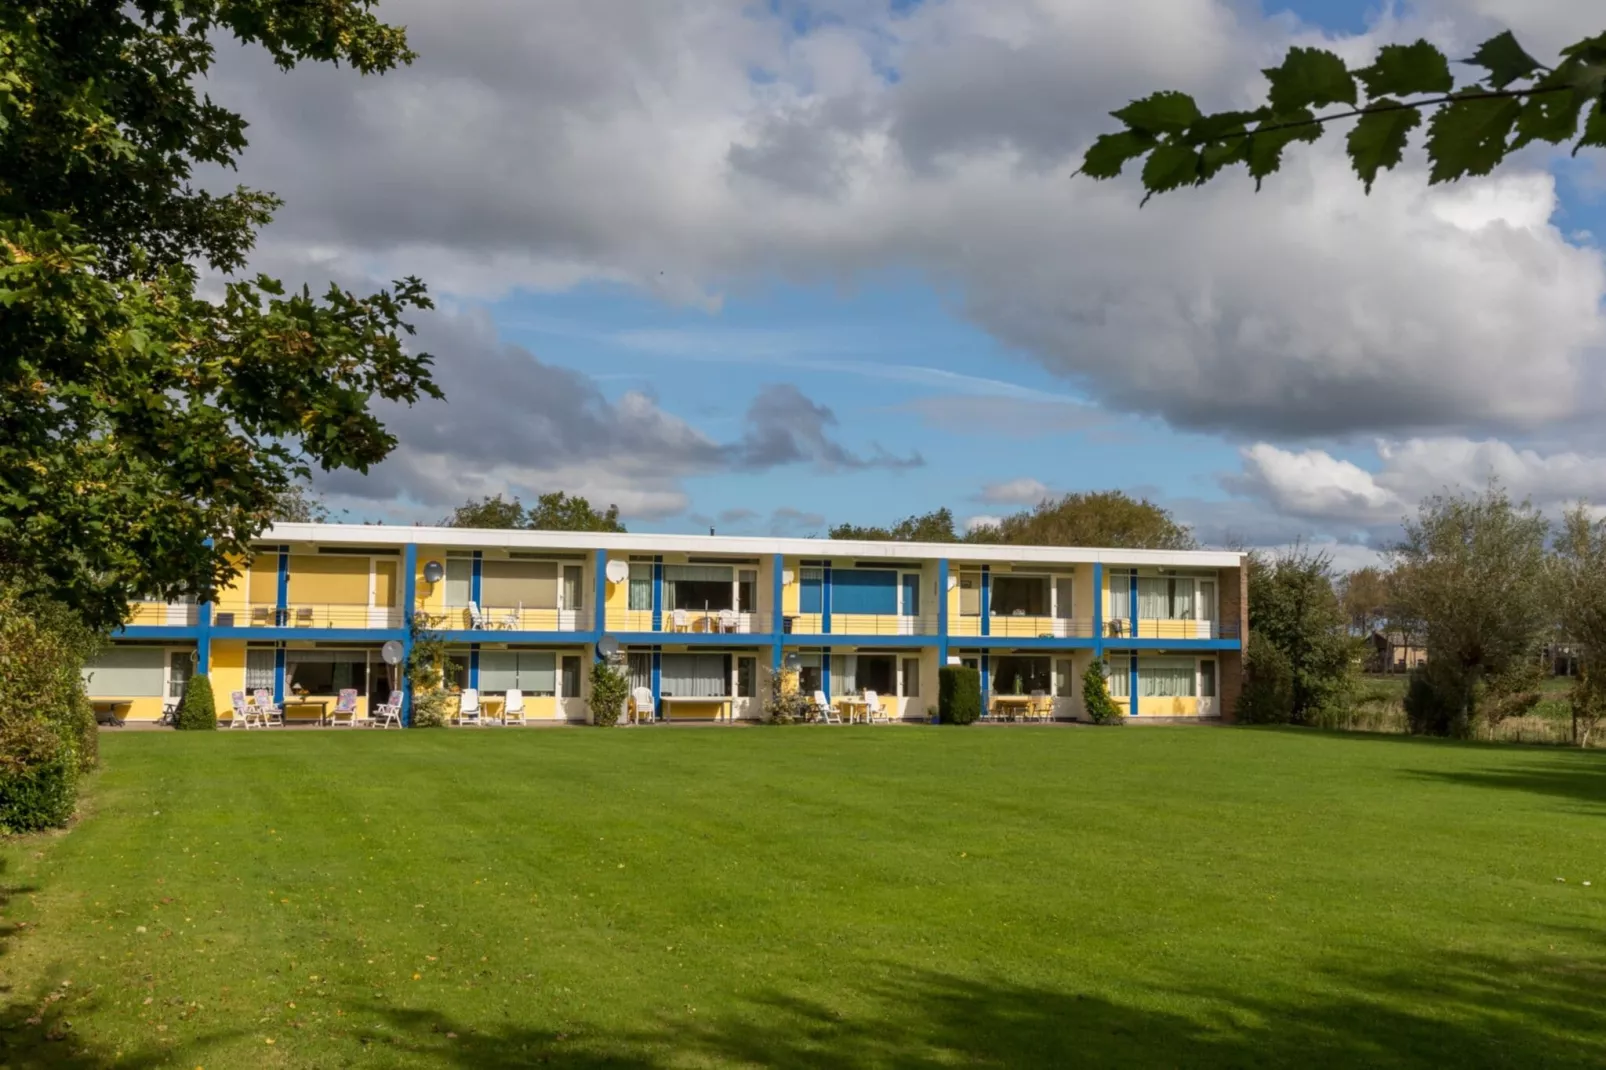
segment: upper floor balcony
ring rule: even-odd
[[[213,628],[398,629],[403,626],[403,610],[398,606],[377,606],[369,604],[314,602],[296,602],[285,605],[253,603],[245,600],[229,599],[219,601],[214,607],[212,622]]]
[[[138,627],[192,627],[197,623],[199,615],[198,607],[192,603],[143,600],[131,604],[127,626]]]

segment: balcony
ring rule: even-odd
[[[294,628],[314,630],[323,629],[396,629],[402,627],[402,610],[398,607],[321,603],[293,603],[281,609],[276,606],[251,603],[224,603],[216,605],[212,625],[219,628]]]
[[[771,616],[761,609],[750,612],[727,610],[663,610],[661,624],[656,630],[657,634],[731,634],[736,635],[767,634],[771,629]],[[627,610],[609,609],[605,617],[607,632],[650,633],[655,631],[653,624],[654,613],[650,610]]]
[[[878,615],[864,614],[833,614],[829,631],[825,630],[823,617],[817,613],[787,617],[785,631],[790,634],[812,635],[895,636],[934,636],[938,634],[938,619],[934,616],[912,616],[897,614]]]
[[[131,604],[127,626],[142,627],[183,627],[196,625],[198,618],[198,609],[194,604],[142,601]]]
[[[1094,638],[1095,630],[1093,620],[1057,617],[995,614],[987,619],[989,637],[1020,639],[1061,638]],[[961,616],[950,620],[950,636],[975,637],[982,635],[981,626],[982,619],[978,616]]]
[[[1110,639],[1129,638],[1151,640],[1206,640],[1237,639],[1241,637],[1240,628],[1237,622],[1179,619],[1140,619],[1134,623],[1127,619],[1117,618],[1105,622],[1105,638]]]
[[[443,613],[419,612],[421,625],[433,630],[455,631],[522,632],[578,632],[590,630],[592,615],[584,610],[487,605],[480,608],[477,618],[473,609],[466,607],[449,608]]]

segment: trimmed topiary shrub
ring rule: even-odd
[[[606,661],[595,661],[590,676],[590,695],[588,706],[592,725],[608,727],[616,725],[630,695],[629,679],[626,675]]]
[[[941,724],[967,725],[979,719],[982,709],[981,683],[979,670],[966,666],[944,666],[939,669],[938,715]]]
[[[187,680],[175,719],[175,728],[179,730],[215,730],[218,724],[213,692],[208,676],[204,674],[194,674]]]
[[[1084,673],[1082,679],[1082,686],[1084,709],[1093,724],[1121,724],[1123,720],[1123,710],[1111,697],[1108,686],[1108,664],[1102,659],[1095,659]]]

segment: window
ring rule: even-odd
[[[803,694],[812,696],[813,692],[823,690],[822,665],[822,656],[818,654],[802,654],[799,658],[799,689]]]
[[[832,696],[857,694],[860,688],[857,678],[857,655],[831,655],[831,683],[830,692]]]
[[[895,615],[897,611],[898,589],[898,573],[890,570],[838,569],[833,572],[831,597],[833,613],[864,615]]]
[[[975,617],[980,615],[980,574],[976,572],[961,572],[959,576],[960,610],[960,615]]]
[[[668,697],[699,698],[729,697],[731,688],[729,656],[722,654],[665,654],[661,656],[660,679],[661,695]]]
[[[1141,577],[1139,581],[1139,617],[1147,619],[1192,619],[1194,615],[1194,580],[1186,578]]]
[[[167,660],[165,650],[155,647],[112,646],[83,667],[82,675],[90,695],[133,698],[138,697],[159,697],[163,695]]]
[[[630,567],[628,598],[628,609],[632,611],[643,611],[650,612],[653,608],[654,566],[649,564],[633,563]]]
[[[751,569],[744,569],[739,572],[737,610],[742,613],[752,614],[758,612],[758,607],[756,594],[758,583],[758,571]]]
[[[446,561],[445,570],[445,606],[449,609],[466,608],[472,599],[472,579],[473,563],[470,558],[449,556]]]
[[[1126,570],[1112,570],[1109,579],[1110,596],[1107,616],[1111,619],[1126,619],[1131,617],[1131,572]]]
[[[874,690],[880,696],[889,696],[896,695],[896,682],[897,658],[892,655],[871,655],[861,654],[856,656],[855,676],[857,688],[866,691]]]
[[[1035,691],[1051,692],[1052,688],[1050,657],[1044,656],[1003,655],[992,659],[992,693],[1010,695],[1028,695]]]
[[[248,694],[260,690],[272,691],[275,687],[276,667],[276,653],[274,649],[262,647],[252,647],[247,650],[246,661],[245,688]]]
[[[468,654],[456,654],[448,656],[443,672],[443,686],[454,687],[460,690],[469,686],[469,676],[470,660]]]
[[[800,568],[800,612],[806,614],[823,614],[823,589],[824,569],[819,567]]]
[[[1059,698],[1069,699],[1074,697],[1075,679],[1074,663],[1069,659],[1056,659],[1055,664],[1055,684],[1054,695]]]
[[[563,608],[570,610],[580,610],[584,608],[584,598],[583,567],[579,565],[565,565],[562,571],[562,592]]]
[[[492,693],[519,690],[530,697],[553,697],[557,691],[556,656],[553,652],[523,651],[485,651],[480,654],[479,687],[483,692]]]
[[[1130,659],[1125,658],[1109,663],[1106,677],[1110,696],[1117,698],[1128,698],[1130,694]]]
[[[1055,588],[1055,617],[1062,620],[1071,619],[1074,615],[1074,581],[1072,577],[1058,577],[1054,580]]]
[[[1050,581],[1045,577],[992,575],[991,580],[990,611],[993,616],[1022,616],[1049,617]]]
[[[627,657],[627,664],[630,687],[632,691],[639,689],[651,690],[651,653],[630,653]]]
[[[168,697],[177,699],[182,697],[194,664],[190,651],[172,651],[169,656],[168,683]]]
[[[920,658],[903,658],[903,696],[907,698],[918,698],[920,694]]]
[[[554,562],[536,562],[517,560],[484,560],[481,567],[481,605],[508,608],[521,607],[529,609],[556,609],[558,594],[558,565]]]
[[[738,698],[756,698],[756,659],[751,657],[738,657],[737,662],[737,689],[736,694]]]
[[[1204,698],[1215,698],[1217,693],[1216,688],[1216,673],[1217,663],[1213,660],[1202,660],[1199,664],[1200,690],[1200,696]]]
[[[733,608],[733,570],[727,566],[693,565],[674,565],[663,567],[665,609],[705,611],[719,611]]]
[[[561,659],[561,697],[568,699],[582,697],[582,660],[579,656],[567,655]]]
[[[309,695],[335,695],[342,690],[354,687],[360,696],[368,694],[367,663],[367,652],[359,650],[287,650],[286,655],[286,687],[292,690],[299,688]]]
[[[1216,619],[1216,583],[1212,580],[1204,580],[1199,583],[1198,611],[1197,616],[1199,620],[1212,621]]]
[[[903,594],[901,608],[902,615],[906,617],[918,617],[920,613],[920,577],[918,573],[905,573],[903,577]]]
[[[1141,660],[1139,667],[1139,689],[1141,697],[1159,697],[1164,698],[1191,697],[1195,696],[1195,662],[1191,659],[1170,659],[1154,658]]]

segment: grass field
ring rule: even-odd
[[[1500,747],[1294,730],[1017,728],[109,734],[81,823],[68,834],[5,844],[3,1065],[10,1067],[683,1066],[1597,1066],[1606,1064],[1606,755],[1553,748]]]

